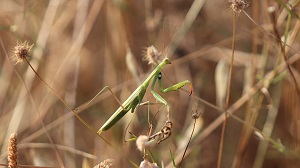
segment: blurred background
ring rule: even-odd
[[[170,58],[172,64],[164,67],[162,76],[164,88],[184,80],[191,80],[193,87],[193,95],[189,96],[189,86],[185,86],[177,92],[161,93],[156,85],[155,89],[170,105],[170,118],[173,124],[171,137],[150,149],[147,160],[157,163],[159,167],[173,167],[172,160],[179,164],[189,140],[195,122],[195,130],[180,167],[217,167],[222,128],[225,108],[231,114],[226,123],[220,167],[299,167],[299,99],[297,88],[300,87],[299,70],[299,0],[254,1],[196,0],[146,0],[142,1],[128,0],[84,0],[70,1],[62,0],[34,1],[0,0],[0,73],[0,129],[1,164],[7,164],[7,147],[10,133],[18,133],[18,142],[19,164],[34,167],[92,167],[109,158],[113,159],[113,167],[133,167],[143,161],[143,153],[138,150],[134,141],[124,142],[133,137],[129,132],[136,136],[147,135],[149,131],[148,110],[153,127],[152,134],[159,131],[166,120],[167,108],[160,109],[161,105],[139,106],[134,114],[129,113],[109,130],[101,134],[105,140],[96,135],[81,122],[72,113],[37,76],[26,63],[16,65],[11,59],[15,45],[28,41],[29,45],[34,44],[29,59],[30,63],[42,78],[96,131],[115,112],[119,105],[110,92],[105,92],[100,95],[87,106],[84,104],[89,101],[105,86],[109,86],[120,101],[124,102],[155,67],[142,60],[148,46],[154,45],[163,56]],[[229,103],[225,104],[231,63],[233,64]],[[156,101],[150,92],[150,85],[143,100],[152,102]],[[288,58],[293,77],[286,69],[284,55]],[[196,121],[191,117],[196,112],[201,115]],[[232,38],[236,47],[232,50]],[[230,60],[234,50],[234,60]],[[279,38],[283,43],[279,44]]]

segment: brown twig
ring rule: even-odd
[[[282,57],[283,57],[286,64],[288,70],[292,78],[295,85],[296,90],[299,96],[300,94],[300,89],[295,77],[291,69],[290,64],[289,65],[287,61],[288,61],[285,50],[280,37],[279,32],[276,26],[277,26],[277,22],[275,9],[274,11],[271,11],[270,14],[272,21],[273,30],[275,34],[276,38],[275,38],[278,43],[280,47]]]

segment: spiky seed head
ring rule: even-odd
[[[229,2],[231,2],[230,8],[235,12],[239,14],[240,14],[242,10],[246,9],[249,5],[249,4],[250,3],[245,0],[229,0]]]
[[[22,64],[26,58],[26,57],[30,57],[30,52],[32,48],[34,45],[35,44],[29,45],[29,42],[26,41],[20,44],[18,44],[14,47],[12,59],[15,63],[16,64],[20,63]]]
[[[156,66],[158,65],[158,62],[162,60],[162,55],[153,45],[149,47],[148,46],[144,54],[143,59],[143,60],[148,62],[148,64],[152,64]]]

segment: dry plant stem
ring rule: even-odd
[[[198,110],[199,105],[198,104],[195,100],[194,94],[192,94],[192,103],[190,107],[191,112],[192,110],[191,118],[194,119],[194,123],[189,124],[190,126],[188,126],[187,130],[191,130],[189,129],[192,124],[192,129],[191,133],[189,137],[188,142],[184,150],[184,152],[180,163],[179,164],[179,168],[182,164],[183,160],[185,157],[186,151],[187,151],[189,146],[191,142],[195,131],[197,119],[199,118],[202,113],[202,108],[200,112]],[[182,145],[179,144],[176,153],[178,153],[178,151],[182,151]],[[184,143],[188,140],[186,138],[182,138],[184,139],[183,140],[179,140],[183,143],[181,144],[186,144]],[[187,137],[189,135],[187,134],[189,131],[184,131],[186,132],[183,136],[183,137]],[[197,132],[199,132],[199,129],[197,129]],[[172,163],[175,165],[175,162]],[[189,120],[188,122],[190,123]],[[201,120],[200,122],[202,122]],[[193,107],[194,106],[196,107]]]
[[[282,41],[281,42],[281,38],[278,39],[276,35],[273,34],[268,32],[261,26],[257,23],[243,10],[242,12],[258,27],[259,27],[259,28],[264,34],[268,40],[273,40],[270,38],[273,38],[277,40],[278,41],[279,41],[284,44],[288,47],[287,50],[291,48],[293,48],[288,44],[287,44]],[[293,33],[297,32],[296,33],[296,34],[294,34],[291,35],[291,40],[289,41],[294,41],[295,36],[298,33],[298,30],[297,28],[295,32],[295,28],[293,32]],[[271,26],[273,27],[273,23]],[[299,20],[296,21],[299,22]],[[296,28],[298,26],[294,27]],[[267,30],[269,30],[268,28]]]
[[[256,78],[257,63],[258,58],[257,53],[258,31],[258,27],[253,23],[253,30],[252,47],[252,51],[253,55],[252,62],[252,82],[251,87],[253,86],[255,78]],[[258,16],[258,1],[254,0],[253,2],[252,0],[252,4],[253,8],[252,7],[253,13],[253,18],[254,20],[258,20],[259,19]]]
[[[280,103],[279,99],[280,101],[282,83],[280,82],[281,83],[277,83],[273,89],[273,98],[272,102],[275,102],[271,105],[273,106],[269,109],[266,121],[262,130],[262,132],[266,137],[270,137],[272,133],[278,112],[278,108]],[[256,156],[253,165],[253,167],[262,167],[265,156],[269,142],[266,142],[266,141],[262,139],[259,143]]]
[[[20,167],[23,168],[60,168],[56,166],[41,166],[27,165],[21,165],[20,163]]]
[[[89,13],[83,26],[80,30],[77,36],[77,37],[72,44],[71,48],[62,61],[61,65],[58,69],[56,74],[54,76],[55,79],[59,74],[62,74],[62,69],[64,68],[71,56],[78,54],[82,47],[82,45],[86,39],[93,26],[93,24],[95,21],[102,6],[104,1],[94,1],[94,2],[91,6],[90,12]],[[40,104],[40,107],[47,109],[50,107],[45,107],[46,102],[50,102],[47,104],[53,104],[53,101],[55,100],[50,99],[49,101],[49,96],[45,95],[43,99]]]
[[[281,0],[274,0],[277,2],[282,6],[293,16],[299,19],[300,19],[300,16],[296,14],[291,10],[289,6],[288,6]],[[296,4],[299,2],[294,3]]]
[[[250,87],[253,87],[255,81],[257,69],[258,56],[257,55],[257,47],[258,31],[258,27],[253,23],[253,29],[252,48],[252,53],[253,53],[251,65],[252,70],[251,75]],[[245,148],[246,143],[247,144],[249,135],[248,137],[247,135],[248,131],[242,131],[241,135],[240,136],[239,144],[237,150],[233,163],[233,166],[231,167],[240,167],[240,166]],[[247,104],[246,107],[245,113],[246,119],[250,115],[251,107],[253,107],[254,99],[254,97],[253,97],[249,99]],[[257,1],[252,1],[252,3],[253,9],[252,7],[253,12],[253,16],[254,20],[258,20],[258,6]],[[242,129],[243,130],[249,130],[247,129],[249,128],[244,125]],[[246,120],[247,123],[247,119]]]
[[[248,127],[244,126],[243,133],[242,133],[240,142],[236,157],[234,162],[233,167],[240,167],[241,161],[242,158],[245,151],[245,147],[248,142],[250,135],[253,132]],[[250,112],[249,115],[251,116],[249,117],[246,117],[246,123],[248,120],[251,126],[255,124],[258,113],[259,108],[260,109],[262,101],[263,101],[263,96],[264,95],[260,94],[255,106],[256,107],[253,112]],[[243,11],[246,15],[253,23],[256,26],[253,31],[258,28],[257,27],[257,26],[266,34],[267,32],[263,29],[255,22],[254,23],[255,18],[253,19],[244,11]],[[271,36],[281,42],[280,37],[272,35]],[[249,103],[248,107],[249,111],[251,107],[250,103],[254,101],[250,101]],[[285,54],[288,51],[289,47],[288,48],[287,46]],[[286,41],[284,41],[283,44],[287,45]],[[294,41],[293,38],[289,38],[292,39],[289,41]],[[255,2],[257,1],[253,1],[253,7]],[[256,64],[252,65],[255,66]],[[254,12],[253,12],[254,14],[256,13]],[[287,23],[288,25],[290,24],[288,23]],[[252,8],[255,9],[257,8]],[[250,114],[254,114],[252,115],[251,115]],[[255,15],[253,16],[255,17]],[[274,19],[276,19],[275,17]],[[295,27],[297,27],[296,25]],[[290,42],[289,44],[291,44]],[[251,98],[250,100],[252,100]],[[247,114],[246,116],[248,116]],[[248,118],[250,119],[247,119]]]
[[[3,73],[1,78],[0,84],[1,82],[0,93],[1,93],[0,100],[0,107],[4,107],[5,101],[5,97],[6,99],[9,89],[10,83],[6,81],[11,81],[13,74],[13,70],[14,70],[11,65],[13,65],[12,64],[9,58],[8,59],[8,54],[6,50],[4,45],[2,36],[0,34],[0,41],[2,49],[2,50],[6,56],[6,58],[2,66],[1,72],[6,72],[4,73]],[[3,109],[1,109],[0,112],[0,116],[2,115]]]
[[[97,158],[97,156],[81,151],[68,146],[60,145],[56,144],[40,143],[21,143],[18,145],[18,149],[23,149],[27,150],[27,148],[35,148],[37,149],[42,148],[42,149],[46,148],[50,148],[50,149],[54,148],[54,149],[56,148],[60,150],[75,154],[79,156],[81,156],[90,159],[96,160]]]
[[[289,48],[287,46],[286,48],[286,43],[289,36],[290,27],[291,25],[291,21],[292,15],[290,14],[288,14],[287,18],[286,29],[284,35],[284,52],[287,53],[288,53],[287,49]],[[298,137],[298,125],[297,127],[298,119],[298,109],[294,109],[293,112],[295,117],[293,118],[295,119],[293,125],[294,125],[294,129],[293,129],[295,137]],[[290,41],[294,41],[295,31],[297,35],[299,31],[299,20],[297,20],[297,22],[293,29],[293,31],[291,35],[290,36]],[[292,102],[293,100],[297,103],[296,104],[299,102],[298,97],[299,99],[299,94],[295,99],[297,100],[291,99]],[[298,141],[296,140],[295,144],[295,148],[299,147],[298,146]],[[297,105],[291,105],[293,106],[297,108]]]
[[[37,109],[37,108],[32,96],[29,91],[25,84],[25,83],[22,78],[18,72],[16,72],[16,73],[18,77],[23,83],[24,84],[29,96],[30,101],[33,106],[34,110],[35,111],[38,118],[42,126],[42,128],[44,131],[50,143],[55,146],[55,144],[49,133],[49,129],[48,131],[47,129],[40,113]],[[58,162],[61,167],[65,167],[62,165],[64,165],[60,155],[57,148],[54,148],[54,151],[57,158]]]
[[[235,46],[235,42],[236,24],[236,19],[237,13],[235,11],[231,11],[233,12],[233,28],[232,45],[232,53],[230,63],[229,77],[227,87],[228,87],[227,90],[225,106],[226,111],[227,110],[229,105],[230,91],[231,82],[233,66],[234,56]],[[222,128],[220,143],[219,147],[218,160],[217,167],[220,168],[221,166],[222,156],[223,148],[225,133],[226,128],[227,118],[228,117],[226,113],[225,112],[224,119],[224,120]]]
[[[253,101],[254,106],[255,108],[253,110],[250,106],[249,110],[248,108],[249,112],[247,116],[246,123],[247,121],[249,125],[245,125],[244,125],[242,134],[241,135],[243,139],[240,140],[244,140],[239,143],[239,146],[240,147],[237,152],[237,157],[232,166],[237,168],[240,167],[243,155],[245,154],[245,149],[249,141],[250,136],[253,130],[252,127],[254,127],[259,111],[260,108],[263,101],[264,95],[261,93],[259,93],[259,97],[257,101],[255,102]],[[251,100],[255,97],[251,97],[250,100]],[[250,127],[248,126],[250,125],[251,127]]]
[[[276,19],[275,12],[273,12],[272,11],[271,16],[273,23],[273,30],[275,34],[276,38],[277,41],[279,45],[281,50],[281,54],[284,59],[285,62],[289,72],[293,80],[296,90],[298,94],[299,96],[300,94],[300,89],[295,77],[292,71],[290,66],[287,62],[287,60],[288,60],[286,55],[285,50],[282,43],[278,30],[276,26],[277,24]]]
[[[193,127],[192,132],[187,145],[182,156],[181,162],[179,164],[178,168],[180,168],[181,165],[185,156],[187,150],[190,143],[192,139],[192,135],[193,136],[196,124],[197,118],[194,119],[194,123]]]
[[[72,86],[71,87],[65,94],[65,100],[67,104],[74,107],[76,104],[76,95],[79,71],[80,63],[80,57],[76,56],[78,57],[74,57],[74,59],[70,60],[70,63],[73,63],[74,67],[71,68],[74,70],[74,73],[69,75],[71,76],[68,85]],[[78,38],[78,36],[79,32],[81,28],[83,22],[85,21],[88,10],[88,6],[89,2],[88,0],[81,0],[77,1],[77,7],[75,19],[74,28],[72,39],[75,42],[76,38],[81,39],[81,47],[83,44],[84,37],[82,33]],[[75,148],[75,139],[76,141],[75,132],[75,120],[76,119],[72,118],[71,119],[65,122],[64,123],[64,144],[68,144],[69,147]],[[76,155],[66,154],[64,156],[64,161],[67,167],[76,167],[75,156]],[[67,107],[66,109],[65,107],[65,113],[69,112],[68,111]]]

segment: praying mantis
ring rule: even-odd
[[[168,105],[167,101],[163,98],[156,92],[154,91],[154,87],[156,83],[157,79],[158,80],[158,84],[159,86],[160,92],[164,93],[172,91],[176,91],[181,88],[185,85],[189,84],[190,86],[190,96],[192,93],[192,85],[190,81],[189,80],[185,80],[171,86],[165,89],[163,89],[162,84],[162,76],[161,71],[164,66],[168,64],[172,64],[169,58],[164,58],[149,75],[137,88],[124,102],[114,113],[103,125],[99,130],[97,133],[100,134],[105,131],[109,129],[119,121],[125,114],[131,110],[131,112],[135,112],[134,111],[138,105],[142,103],[143,98],[149,85],[152,79],[151,92],[152,94],[157,101],[161,103],[165,106],[169,106]],[[95,97],[101,93],[105,88],[103,88]]]

